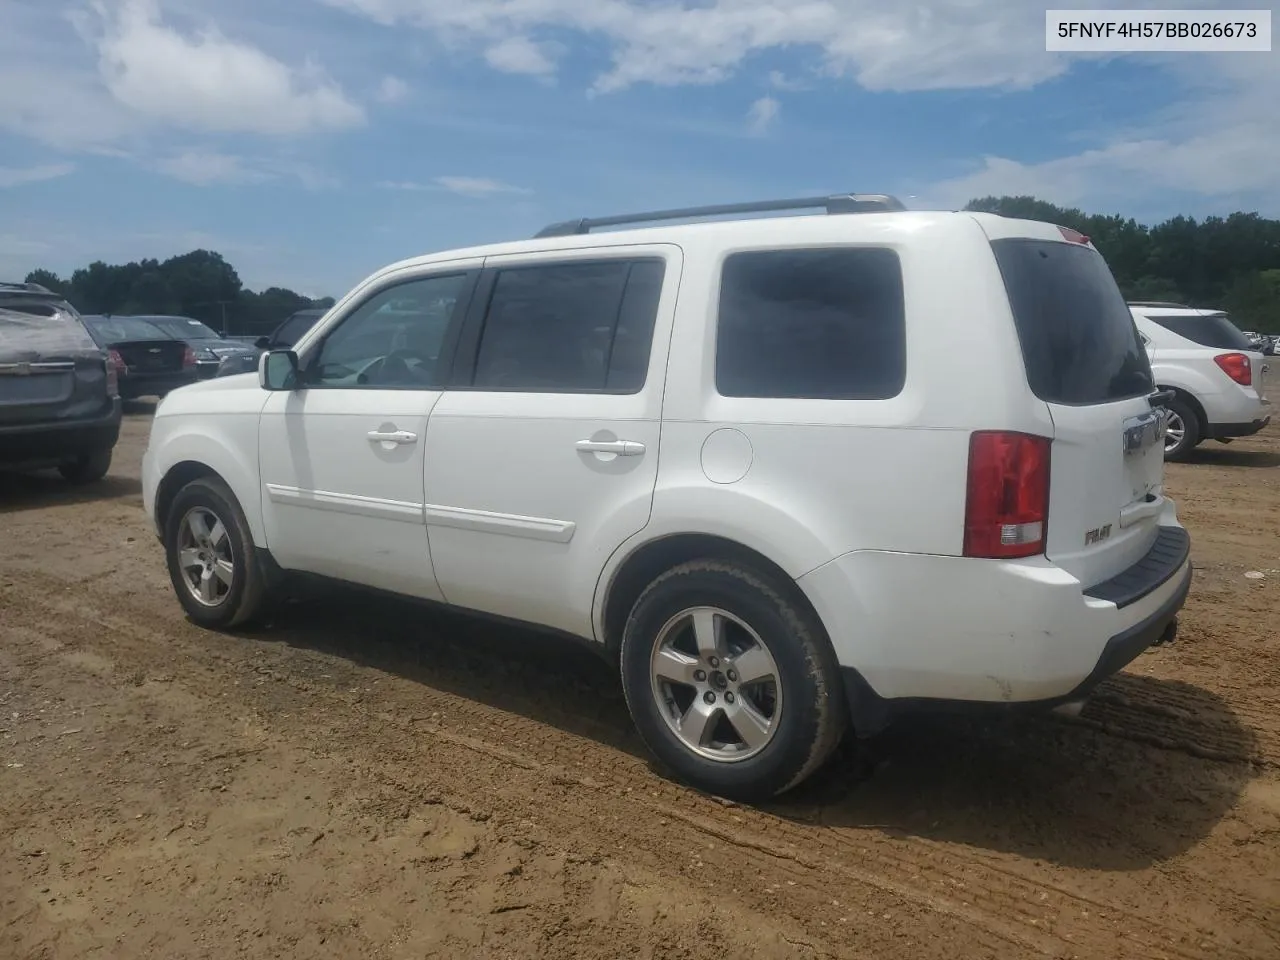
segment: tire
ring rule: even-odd
[[[58,469],[60,474],[67,482],[78,485],[93,483],[103,479],[109,471],[112,461],[113,450],[109,448],[81,455],[74,460],[61,464]]]
[[[191,620],[208,629],[227,629],[247,625],[263,613],[267,604],[267,584],[265,572],[254,548],[252,537],[242,509],[226,484],[218,478],[208,477],[191,481],[179,491],[173,501],[165,526],[164,542],[169,573],[177,597]],[[184,567],[182,563],[199,558],[209,562],[202,567]],[[207,535],[203,540],[198,533],[202,527]]]
[[[847,726],[847,709],[836,661],[821,625],[776,579],[753,569],[722,561],[706,560],[682,564],[656,579],[638,599],[625,626],[620,655],[623,689],[637,731],[654,755],[685,783],[715,795],[742,801],[763,800],[791,789],[815,772],[838,746]],[[693,638],[700,633],[720,637],[720,652],[731,656],[711,661],[706,643],[700,657]],[[747,675],[768,675],[772,669],[774,683],[746,684]],[[706,719],[702,738],[694,735],[700,719]],[[662,674],[681,674],[681,683],[663,679]],[[760,718],[768,722],[768,733],[761,734]],[[768,662],[760,657],[755,648],[763,646]],[[738,733],[748,729],[756,743]]]
[[[1181,440],[1171,447],[1166,441],[1165,460],[1169,462],[1182,462],[1189,458],[1190,454],[1201,441],[1201,426],[1197,413],[1180,397],[1176,397],[1166,404],[1170,432],[1172,432],[1176,424],[1180,424],[1182,432]]]

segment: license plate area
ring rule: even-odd
[[[1122,426],[1122,444],[1124,469],[1128,482],[1130,496],[1129,503],[1148,500],[1160,489],[1163,475],[1164,446],[1167,429],[1167,420],[1163,410],[1152,410],[1146,413],[1124,420]]]

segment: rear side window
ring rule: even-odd
[[[472,386],[480,390],[567,393],[635,393],[644,387],[659,299],[665,273],[665,262],[657,257],[648,259],[561,263],[497,270],[481,335]]]
[[[905,311],[901,267],[896,252],[883,248],[837,248],[745,252],[728,256],[723,269],[716,353],[716,388],[721,395],[729,397],[844,399],[888,399],[900,393],[905,383],[906,365]]]
[[[1149,362],[1128,306],[1102,256],[1090,248],[1074,244],[1026,239],[1007,239],[992,242],[1016,324],[1028,381],[1035,395],[1046,402],[1069,405],[1099,404],[1144,395],[1154,390]]]
[[[1200,345],[1211,348],[1241,351],[1251,351],[1256,349],[1249,339],[1222,312],[1208,315],[1162,315],[1148,314],[1148,318],[1173,333]]]

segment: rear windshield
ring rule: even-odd
[[[1242,351],[1251,351],[1256,349],[1252,342],[1232,323],[1224,312],[1206,315],[1158,315],[1148,314],[1149,319],[1175,334],[1205,347]]]
[[[91,333],[101,342],[117,342],[172,339],[151,323],[134,318],[120,317],[86,317],[85,322]]]
[[[170,336],[176,339],[221,339],[220,335],[206,325],[197,320],[180,317],[159,317],[149,316],[141,319],[157,327]]]
[[[1098,404],[1145,395],[1154,389],[1150,366],[1128,306],[1102,256],[1090,248],[1076,244],[1026,239],[1006,239],[991,242],[1007,290],[1020,341],[1028,381],[1034,393],[1045,402],[1072,405]]]

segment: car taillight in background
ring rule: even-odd
[[[965,557],[1005,559],[1033,556],[1044,553],[1049,499],[1050,457],[1051,442],[1048,438],[1015,432],[997,431],[978,431],[971,435],[967,485],[964,549]]]
[[[112,358],[109,355],[104,362],[106,378],[107,393],[109,397],[113,398],[119,396],[119,378],[117,368]]]
[[[109,349],[107,353],[108,355],[108,366],[118,376],[126,371],[126,364],[121,355],[116,349]]]
[[[1243,386],[1250,386],[1252,382],[1252,366],[1250,358],[1246,355],[1241,353],[1228,353],[1215,356],[1214,359],[1218,366],[1236,383]]]
[[[188,345],[185,347],[182,364],[184,369],[196,366],[197,362],[197,357],[192,347]]]

